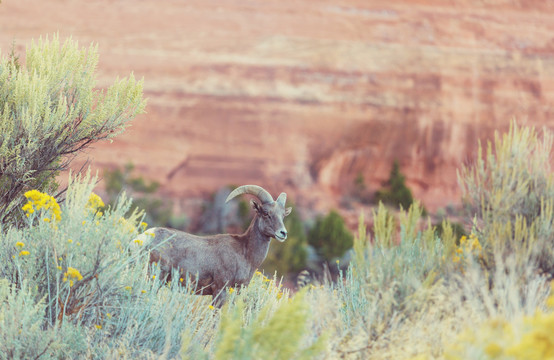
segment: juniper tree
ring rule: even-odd
[[[309,244],[315,248],[319,255],[323,257],[323,260],[330,261],[334,258],[343,256],[345,252],[353,246],[353,236],[348,229],[343,219],[337,211],[332,210],[324,217],[318,217],[313,228],[309,231],[307,239]]]
[[[399,161],[395,160],[391,169],[389,178],[386,183],[384,188],[377,191],[375,195],[375,198],[377,202],[381,201],[387,204],[397,206],[401,206],[405,209],[408,209],[414,200],[411,190],[405,185],[405,176],[400,171]]]
[[[96,88],[96,69],[98,61],[98,48],[92,44],[87,48],[80,48],[77,42],[70,39],[61,44],[56,34],[51,40],[42,38],[28,47],[22,61],[16,56],[0,57],[0,224],[16,223],[23,200],[22,192],[32,189],[51,192],[56,188],[55,177],[59,172],[67,169],[70,162],[80,150],[99,140],[112,138],[124,130],[127,123],[144,109],[142,81],[136,81],[132,73],[128,78],[118,79],[105,91]]]

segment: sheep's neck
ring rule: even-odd
[[[271,238],[263,234],[262,233],[259,227],[259,221],[261,221],[258,216],[255,216],[246,232],[245,231],[244,237],[246,241],[246,255],[247,259],[253,268],[254,270],[258,268],[266,257],[267,255]]]

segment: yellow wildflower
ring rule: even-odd
[[[107,316],[110,320],[112,317],[111,313],[106,313],[106,318]]]
[[[182,278],[180,278],[179,281],[182,282],[185,280]]]
[[[554,309],[554,296],[552,295],[548,297],[546,303],[547,307],[551,309]]]
[[[45,193],[41,193],[40,191],[36,190],[30,190],[23,195],[29,200],[22,208],[23,211],[25,211],[27,216],[31,215],[35,210],[39,210],[43,209],[51,212],[52,216],[51,219],[55,221],[61,221],[61,210],[56,200],[51,196]]]
[[[128,291],[131,291],[132,289],[132,287],[130,286],[125,286],[124,289]]]
[[[477,237],[475,237],[472,242],[471,245],[471,249],[473,250],[477,250],[481,251],[482,249],[481,245]]]
[[[491,343],[487,345],[485,349],[485,353],[489,356],[493,358],[495,358],[501,355],[503,351],[502,347],[495,343]]]
[[[236,290],[232,287],[229,288],[229,293],[231,294]]]
[[[146,290],[141,290],[141,293],[146,293]]]
[[[134,226],[134,225],[127,221],[128,220],[120,216],[120,220],[119,218],[118,223],[122,225],[124,230],[130,233],[134,233],[136,230]]]
[[[46,222],[50,222],[50,219],[48,218],[44,218],[43,221]]]
[[[42,193],[37,190],[32,190],[28,191],[24,194],[26,198],[33,202],[37,202],[37,203],[42,199],[43,195],[43,193]]]
[[[82,222],[82,225],[85,225],[86,223],[86,222],[84,219]]]
[[[481,259],[483,255],[482,252],[482,248],[478,238],[475,234],[471,233],[469,237],[463,236],[460,239],[460,245],[455,248],[455,254],[451,260],[455,263],[460,263],[462,271],[468,259],[468,257],[477,256]]]
[[[142,226],[145,230],[148,225],[146,222],[141,222],[140,224],[141,228]]]
[[[210,305],[207,307],[211,310],[214,310],[214,306]]]
[[[445,358],[472,358],[467,351],[464,355],[459,353],[469,346],[483,349],[488,358],[533,359],[552,359],[554,355],[554,339],[552,335],[554,328],[554,314],[537,310],[534,315],[518,317],[515,322],[509,322],[504,319],[493,319],[485,322],[478,327],[469,329],[463,332],[452,345],[448,347]]]
[[[144,245],[143,244],[143,240],[139,239],[135,239],[134,242],[136,244],[140,246]]]
[[[16,242],[15,246],[18,247],[22,248],[26,245],[22,242],[18,241],[19,242]]]
[[[68,239],[67,242],[69,243],[73,243],[73,240],[72,239]]]
[[[100,196],[99,196],[93,192],[90,195],[86,205],[86,207],[94,211],[98,210],[100,208],[105,207],[105,205]]]
[[[61,266],[57,266],[56,268],[61,271],[62,269],[62,267]]]
[[[28,202],[22,208],[23,211],[27,213],[27,217],[30,214],[34,213],[34,209],[32,203]]]
[[[64,282],[68,280],[69,278],[70,282],[70,286],[73,286],[73,279],[75,279],[78,281],[82,280],[83,277],[78,270],[72,267],[68,267],[66,272],[64,274],[64,278],[63,280]]]
[[[21,250],[23,251],[20,251],[19,256],[26,256],[30,254],[30,252],[25,250]]]
[[[153,275],[152,278],[153,279],[155,280],[156,279],[156,275]]]
[[[96,329],[100,330],[101,328],[102,330],[102,326],[97,324],[95,325]]]

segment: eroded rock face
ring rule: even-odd
[[[388,178],[393,161],[398,160],[402,171],[407,177],[407,183],[413,191],[416,198],[423,199],[426,205],[432,208],[455,204],[460,201],[456,179],[456,171],[462,163],[466,163],[476,157],[478,139],[487,139],[493,131],[484,127],[478,128],[469,124],[463,125],[439,121],[423,124],[416,121],[390,121],[374,121],[361,124],[350,134],[346,136],[337,148],[329,150],[328,154],[322,154],[317,164],[318,183],[330,188],[341,188],[345,191],[351,190],[357,176],[362,175],[369,189],[378,189]]]
[[[132,161],[143,174],[160,182],[165,195],[180,199],[213,192],[227,184],[257,183],[272,191],[286,191],[296,201],[315,208],[335,206],[359,173],[363,175],[370,189],[376,190],[387,177],[392,163],[397,158],[411,188],[430,210],[460,201],[455,170],[476,156],[478,140],[490,139],[495,129],[506,130],[512,117],[523,123],[552,126],[554,95],[554,6],[552,1],[443,2],[438,0],[410,1],[351,0],[319,2],[307,1],[214,2],[154,1],[48,1],[3,2],[0,6],[0,47],[5,55],[15,37],[20,51],[31,39],[58,29],[62,38],[72,34],[83,44],[93,41],[100,45],[99,87],[131,72],[145,79],[145,95],[149,98],[147,113],[136,119],[132,127],[112,143],[96,144],[88,154],[95,168],[113,167]]]

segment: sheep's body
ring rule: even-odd
[[[150,253],[150,262],[159,263],[161,268],[161,276],[170,279],[172,269],[178,269],[181,279],[190,276],[192,281],[198,281],[197,293],[205,295],[216,295],[225,286],[235,287],[248,283],[257,269],[265,258],[269,247],[270,238],[262,236],[252,236],[252,226],[244,235],[223,234],[203,237],[176,230],[164,228],[154,228],[146,231],[155,235],[149,246],[152,249]],[[257,253],[248,252],[250,248],[255,248]]]
[[[180,277],[184,279],[187,277],[197,283],[197,294],[210,295],[217,299],[216,304],[221,306],[225,299],[226,291],[221,291],[227,287],[237,287],[248,284],[256,270],[261,264],[267,255],[271,238],[275,237],[280,241],[286,240],[286,230],[283,224],[283,218],[290,213],[290,208],[284,209],[284,203],[287,196],[283,193],[276,202],[271,199],[271,204],[267,199],[264,204],[253,203],[257,213],[245,233],[241,235],[225,234],[206,236],[199,236],[172,229],[162,228],[152,228],[145,232],[154,235],[147,247],[150,251],[150,263],[159,263],[161,271],[161,276],[169,280],[173,269],[178,270]],[[236,190],[229,196],[228,200],[235,196]],[[255,187],[249,184],[244,187]]]

